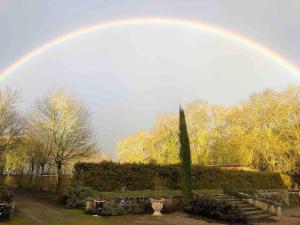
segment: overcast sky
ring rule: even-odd
[[[196,100],[202,100],[214,103],[229,105],[246,98],[251,92],[261,90],[268,87],[281,88],[287,85],[300,83],[300,78],[289,72],[286,68],[263,55],[230,39],[204,31],[173,25],[144,25],[140,24],[94,32],[50,49],[20,68],[0,83],[1,86],[10,86],[22,91],[22,106],[30,106],[35,98],[44,94],[53,89],[63,87],[73,91],[82,99],[93,114],[92,120],[97,134],[98,145],[105,150],[113,153],[116,141],[141,129],[150,129],[157,114],[168,112],[176,112],[179,104],[184,104]],[[22,55],[56,37],[85,26],[99,22],[137,17],[158,16],[168,18],[176,18],[209,23],[239,33],[260,43],[276,51],[293,64],[300,66],[300,1],[296,0],[253,0],[249,1],[231,0],[191,0],[113,1],[87,0],[83,1],[65,0],[0,0],[0,71]]]

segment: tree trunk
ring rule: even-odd
[[[45,168],[45,164],[41,164],[41,173],[39,174],[43,176],[44,174]]]
[[[62,164],[61,162],[57,162],[57,191],[60,191],[61,190],[62,180]]]
[[[31,176],[34,174],[34,161],[32,159],[31,164],[31,172],[30,170]]]
[[[44,176],[45,164],[41,164],[40,167],[41,165],[41,169],[40,176],[41,174],[40,179],[40,185],[39,190],[42,191],[43,189],[44,179],[43,174]]]
[[[34,168],[35,170],[34,165],[34,161],[32,160],[31,162],[30,175],[31,176],[30,181],[30,185],[33,186],[34,186]]]

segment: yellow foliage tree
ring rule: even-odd
[[[274,171],[291,174],[299,170],[300,148],[300,87],[289,87],[281,91],[267,89],[259,93],[253,93],[249,99],[231,107],[226,107],[218,105],[210,105],[207,103],[199,101],[190,103],[186,107],[186,117],[190,139],[192,162],[199,165],[221,165],[234,163],[251,166],[259,170],[263,170]],[[137,162],[146,162],[153,161],[161,164],[178,163],[178,139],[176,134],[178,133],[178,127],[175,114],[166,114],[158,118],[152,130],[148,133],[143,133],[143,138],[139,135],[132,136],[121,141],[118,150],[121,154],[125,156],[133,152],[134,157],[124,158],[124,161]],[[144,157],[146,151],[147,153],[147,158]]]

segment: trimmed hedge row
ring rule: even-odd
[[[162,187],[170,189],[180,189],[180,178],[179,165],[136,164],[124,163],[126,164],[104,161],[100,163],[79,163],[75,164],[75,170],[74,174],[75,180],[82,185],[91,187],[96,190],[101,191],[113,191],[120,190],[123,186],[130,190],[154,189],[158,179]],[[286,188],[279,173],[254,172],[249,171],[223,170],[218,168],[197,166],[193,166],[192,171],[192,175],[193,189],[216,189],[228,186],[240,189],[273,189]]]

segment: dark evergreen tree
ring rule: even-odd
[[[179,131],[180,149],[181,171],[181,185],[183,202],[184,206],[190,206],[192,203],[193,198],[192,191],[192,187],[191,178],[192,174],[191,169],[191,154],[189,140],[185,118],[185,114],[183,109],[180,105],[179,114]]]

